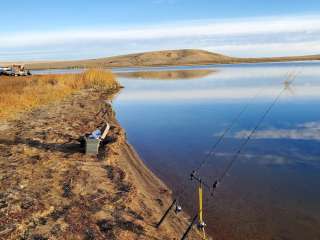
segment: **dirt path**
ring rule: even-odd
[[[187,216],[183,213],[177,216],[172,213],[158,231],[154,226],[171,201],[170,192],[167,188],[143,163],[135,151],[126,141],[125,133],[121,128],[116,120],[110,104],[105,101],[110,95],[92,91],[86,91],[75,95],[62,102],[37,109],[24,115],[19,119],[0,126],[0,239],[31,239],[35,240],[56,239],[179,239],[187,225]],[[112,124],[111,131],[97,158],[82,154],[79,139],[84,134],[90,132],[106,121]],[[199,239],[197,234],[194,230],[188,239]]]

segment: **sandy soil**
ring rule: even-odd
[[[300,56],[284,57],[262,58],[242,58],[232,57],[202,50],[192,49],[183,49],[181,50],[171,50],[148,52],[124,55],[104,58],[72,61],[65,61],[57,62],[59,61],[26,64],[27,68],[32,70],[37,69],[53,69],[76,68],[105,67],[103,68],[122,67],[132,67],[165,66],[198,65],[217,64],[253,63],[266,62],[300,61],[313,60],[320,60],[320,55]]]
[[[136,152],[127,142],[125,133],[116,120],[110,104],[104,101],[110,98],[110,94],[103,94],[92,90],[79,93],[61,102],[39,108],[23,115],[18,119],[0,125],[0,239],[31,239],[35,240],[52,239],[84,239],[88,240],[101,239],[179,239],[186,228],[189,218],[184,212],[178,215],[171,213],[159,230],[154,227],[171,201],[171,192],[142,162]],[[80,142],[81,137],[106,121],[112,124],[111,130],[97,157],[83,154]],[[189,239],[199,239],[197,231],[193,229]]]

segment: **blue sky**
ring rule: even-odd
[[[320,0],[311,0],[306,1],[298,0],[270,0],[266,1],[232,0],[225,1],[205,0],[156,0],[106,1],[99,0],[85,1],[81,0],[75,1],[47,1],[21,0],[16,2],[15,11],[1,11],[0,20],[0,61],[22,60],[71,59],[92,58],[143,51],[183,48],[198,48],[238,56],[269,56],[315,54],[320,53]]]

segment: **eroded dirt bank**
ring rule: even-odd
[[[90,90],[79,93],[58,104],[52,104],[25,114],[17,120],[12,121],[7,124],[0,124],[0,239],[32,239],[36,240],[51,239],[179,239],[186,228],[188,217],[184,214],[177,216],[172,213],[158,231],[154,226],[171,201],[170,192],[166,186],[144,165],[134,150],[127,142],[124,132],[117,122],[110,104],[104,101],[112,95]],[[106,121],[112,124],[111,130],[106,141],[99,154],[98,158],[84,155],[78,139],[84,134],[90,132]],[[199,239],[196,232],[192,231],[189,239]]]

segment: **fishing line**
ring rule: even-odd
[[[285,91],[288,88],[285,86],[275,99],[267,109],[260,119],[257,124],[250,133],[246,139],[241,145],[239,149],[231,160],[227,166],[225,170],[217,180],[213,184],[211,194],[212,196],[214,191],[217,186],[223,179],[231,168],[234,163],[237,159],[240,154],[243,150],[262,123],[271,110],[278,101],[281,96]],[[190,174],[192,178],[197,177],[193,174],[195,173],[200,170],[200,169],[212,155],[217,146],[221,143],[223,139],[226,135],[233,127],[238,120],[239,120],[243,113],[247,110],[249,106],[253,101],[260,94],[260,90],[244,107],[236,116],[231,123],[224,131],[217,141],[213,145],[208,153],[200,163],[200,165]],[[178,206],[181,212],[181,208],[178,204],[180,199],[184,194],[187,188],[184,187],[182,190],[173,201],[172,206],[176,203],[176,210]],[[287,78],[290,86],[293,82],[297,75],[293,76],[293,74],[287,73],[288,77]],[[210,189],[211,188],[207,183],[203,183],[204,186]],[[166,213],[160,223],[156,226],[159,227],[162,221],[166,217]],[[209,201],[205,198],[205,202]],[[167,211],[171,209],[171,205],[170,207]]]
[[[227,133],[231,130],[241,117],[247,110],[252,103],[261,93],[264,89],[262,87],[258,92],[258,93],[253,96],[242,109],[233,119],[229,125],[222,133],[217,140],[212,146],[209,151],[204,157],[201,161],[199,165],[196,169],[191,172],[196,173],[204,166],[204,165],[210,158],[214,158],[216,153],[214,152],[219,145],[225,137]],[[287,79],[290,75],[289,72],[287,72]]]
[[[212,146],[207,154],[204,156],[199,165],[196,169],[192,171],[192,174],[198,172],[210,158],[214,158],[215,157],[215,153],[214,152],[226,135],[234,126],[241,117],[247,110],[252,103],[261,93],[264,89],[262,87],[244,106],[237,115],[233,118],[231,122],[224,130],[217,140]],[[177,206],[178,206],[180,202],[182,197],[185,193],[189,184],[189,183],[184,182],[186,183],[180,185],[184,185],[179,193],[178,188],[177,186],[176,188],[177,197],[173,200],[175,201]],[[286,75],[290,75],[288,71]],[[190,176],[190,175],[191,174],[187,175]]]
[[[211,194],[212,197],[216,188],[222,181],[230,170],[237,159],[238,158],[245,147],[256,132],[266,117],[270,112],[275,105],[279,100],[282,95],[291,85],[293,83],[300,72],[295,73],[297,74],[289,74],[285,82],[286,83],[287,83],[274,100],[269,106],[259,120],[256,125],[252,130],[247,137],[243,142],[239,148],[239,149],[226,167],[224,171],[222,173],[213,184],[213,188]],[[206,206],[208,205],[209,201],[208,195],[205,199]]]
[[[251,131],[247,136],[245,140],[242,143],[239,148],[231,159],[229,163],[227,165],[225,169],[220,176],[216,180],[213,184],[213,191],[214,191],[218,184],[222,182],[222,181],[230,170],[235,162],[251,139],[267,116],[283,94],[287,89],[286,85],[279,93],[266,110],[261,117],[257,123]],[[297,76],[297,74],[293,75],[294,74],[290,74],[286,80],[289,84],[290,85],[294,82]]]
[[[253,101],[255,99],[258,97],[263,89],[260,89],[257,94],[254,95],[245,105],[241,110],[233,119],[217,140],[212,146],[210,150],[204,157],[197,168],[191,173],[197,173],[206,162],[213,154],[215,150],[222,141],[228,132],[233,128],[236,123],[240,118],[247,110]],[[181,207],[179,204],[186,191],[189,184],[189,183],[184,182],[186,183],[180,185],[184,185],[179,193],[176,189],[177,195],[177,196],[173,201],[169,208],[170,210],[173,203],[176,205],[176,212],[180,211]],[[210,189],[210,186],[203,185],[209,189]],[[190,206],[192,207],[194,211],[195,205]],[[160,219],[160,221],[158,225],[160,225],[162,221]]]

